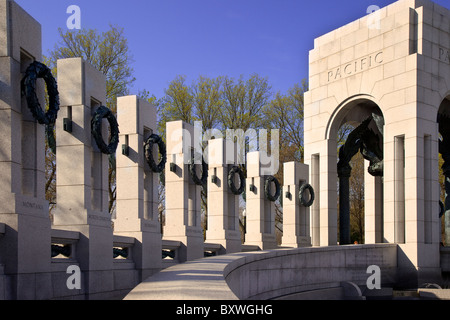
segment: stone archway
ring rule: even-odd
[[[314,46],[309,55],[309,91],[305,93],[304,135],[305,147],[305,163],[310,166],[310,180],[316,194],[316,200],[311,210],[311,233],[313,245],[325,246],[337,244],[338,219],[337,194],[337,151],[336,132],[345,117],[353,117],[358,124],[369,116],[359,104],[367,105],[376,104],[382,112],[385,123],[383,130],[383,171],[382,191],[376,181],[372,186],[365,181],[365,192],[373,194],[366,199],[366,243],[394,243],[398,244],[399,264],[405,281],[411,283],[440,273],[438,197],[438,125],[436,121],[439,106],[449,94],[450,68],[446,54],[449,44],[444,35],[448,33],[449,10],[429,2],[400,0],[379,11],[379,28],[369,28],[367,22],[370,16],[355,21],[315,39]]]
[[[338,214],[339,226],[338,230],[339,236],[339,244],[350,244],[350,179],[352,172],[350,162],[357,153],[361,153],[365,161],[364,188],[365,197],[369,202],[366,207],[364,198],[364,211],[367,211],[367,231],[370,242],[381,242],[382,228],[382,190],[383,162],[383,137],[384,119],[381,110],[371,96],[359,95],[348,100],[336,109],[336,113],[330,120],[327,139],[337,140],[338,129],[346,123],[351,124],[354,128],[347,136],[346,142],[338,148],[337,176],[339,181],[339,205]],[[376,239],[371,239],[376,235]]]

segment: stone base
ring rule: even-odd
[[[223,247],[219,252],[219,254],[226,254],[238,252],[242,252],[242,243],[240,231],[230,230],[219,230],[221,231],[213,230],[206,230],[206,242],[219,244]]]
[[[53,225],[53,229],[58,229],[79,232],[79,240],[73,245],[74,255],[73,259],[77,262],[81,270],[82,276],[81,286],[88,299],[96,298],[94,296],[104,297],[104,292],[114,291],[113,267],[113,234],[110,220],[108,222],[105,216],[94,212],[89,212],[87,216],[91,224],[67,225]]]
[[[180,241],[181,245],[178,249],[177,253],[178,261],[183,262],[199,259],[204,257],[204,241],[203,236],[202,229],[197,227],[188,227],[182,228],[183,230],[179,228],[170,228],[168,225],[164,230],[164,240]]]
[[[44,199],[10,193],[11,194],[2,194],[2,205],[0,209],[0,222],[3,226],[2,235],[0,242],[0,277],[2,278],[0,286],[8,290],[0,294],[6,299],[49,299],[52,293],[50,256],[51,258],[51,224],[48,213],[48,202]]]
[[[161,256],[162,250],[162,241],[160,233],[146,232],[115,232],[115,235],[117,235],[135,238],[135,240],[131,255],[135,264],[135,268],[139,271],[139,278],[141,282],[148,277],[161,270],[162,266]]]
[[[47,300],[53,297],[52,273],[26,273],[0,276],[3,280],[5,292],[0,293],[0,297],[3,293],[4,300]],[[2,286],[0,282],[0,289]]]
[[[311,242],[311,237],[305,236],[296,236],[294,237],[283,237],[282,240],[282,245],[280,246],[287,247],[297,248],[300,247],[309,247],[312,245]]]
[[[397,289],[414,289],[424,287],[428,284],[437,284],[442,286],[443,280],[442,274],[440,268],[416,268],[412,266],[410,267],[399,267],[397,271],[397,279],[396,283]]]
[[[245,241],[244,245],[252,245],[257,246],[262,250],[276,249],[278,246],[277,247],[276,236],[273,234],[246,234]]]

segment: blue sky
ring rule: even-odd
[[[124,28],[133,59],[134,74],[136,81],[131,91],[134,95],[139,90],[146,89],[160,98],[169,82],[179,75],[185,75],[189,83],[201,75],[212,77],[223,75],[238,78],[241,74],[247,77],[254,73],[268,78],[274,92],[279,91],[283,93],[308,75],[308,53],[313,47],[314,38],[333,30],[365,15],[370,5],[385,6],[396,1],[392,0],[318,0],[314,1],[294,0],[129,0],[16,0],[16,2],[41,23],[43,36],[43,53],[47,54],[59,39],[58,28],[67,29],[66,22],[70,15],[66,13],[68,6],[77,4],[81,9],[81,27],[107,31],[110,23]],[[434,0],[438,4],[449,7],[449,0]]]

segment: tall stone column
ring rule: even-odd
[[[247,168],[246,191],[246,226],[245,245],[258,245],[262,250],[269,249],[273,249],[277,247],[275,235],[275,204],[267,199],[264,192],[265,177],[261,175],[260,151],[255,151],[247,153]]]
[[[199,142],[194,139],[195,134],[193,126],[182,121],[167,122],[166,128],[167,160],[165,171],[166,204],[166,210],[165,225],[163,231],[163,238],[167,240],[173,240],[180,241],[182,245],[178,250],[178,258],[180,262],[202,258],[204,255],[204,240],[203,231],[201,227],[201,192],[202,186],[196,185],[190,175],[189,170],[189,163],[194,156],[195,148],[194,140],[199,146]],[[200,170],[196,168],[197,174],[200,174]],[[201,161],[195,167],[200,167]]]
[[[0,242],[0,265],[4,265],[4,273],[9,280],[7,292],[13,293],[8,299],[48,299],[52,296],[51,259],[51,224],[48,211],[49,205],[45,198],[45,127],[37,123],[29,109],[25,98],[21,94],[21,81],[27,68],[32,62],[41,60],[41,25],[12,0],[0,0],[0,140],[0,174],[1,178],[0,191],[0,222],[5,224],[5,233]],[[44,86],[38,81],[36,85],[36,93],[41,105],[45,106]]]
[[[369,161],[365,161],[364,184],[364,201],[365,199],[364,208],[364,243],[383,243],[383,177],[378,176],[374,177],[368,171]]]
[[[230,140],[218,139],[208,141],[208,163],[209,167],[208,192],[208,225],[206,235],[206,239],[208,242],[221,244],[222,248],[220,253],[227,253],[240,252],[242,247],[239,225],[239,195],[233,193],[228,184],[228,179],[231,169],[236,165],[237,153],[236,143],[234,143]],[[238,173],[234,173],[233,180],[236,189],[240,189],[241,183],[245,183],[245,179],[241,182]]]
[[[60,95],[61,109],[56,128],[57,154],[56,158],[57,176],[57,206],[54,213],[54,221],[53,228],[80,232],[80,239],[76,246],[77,260],[84,275],[84,282],[82,286],[89,298],[104,297],[105,293],[113,289],[113,259],[112,255],[113,241],[113,235],[108,204],[108,177],[109,159],[108,155],[101,153],[91,133],[91,120],[98,107],[106,104],[106,81],[105,76],[88,63],[79,58],[59,59],[57,64]],[[104,141],[109,136],[107,122],[103,120],[102,133]],[[64,122],[71,124],[71,131]]]
[[[114,222],[114,233],[118,235],[133,237],[137,240],[133,248],[132,256],[140,275],[141,281],[160,270],[162,246],[160,223],[158,219],[158,197],[159,173],[153,172],[145,158],[144,143],[156,130],[156,107],[145,101],[135,96],[118,97],[117,104],[118,121],[120,128],[120,140],[125,149],[116,153],[116,184],[117,188],[116,199],[116,218]],[[159,149],[156,144],[152,149],[154,162],[158,163],[158,155]]]
[[[284,184],[282,196],[283,198],[283,229],[282,246],[291,247],[298,247],[311,246],[311,221],[309,208],[301,204],[299,196],[300,187],[308,183],[309,171],[309,166],[298,162],[288,162],[284,164]],[[313,196],[311,193],[306,201],[310,201]],[[304,197],[309,196],[306,193]]]
[[[351,167],[343,170],[338,170],[339,184],[339,239],[339,244],[342,245],[351,244],[350,233],[350,203],[349,196],[350,194],[349,181],[351,174]]]

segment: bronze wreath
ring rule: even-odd
[[[144,152],[145,158],[152,171],[156,173],[160,173],[164,170],[167,159],[165,143],[161,137],[153,133],[144,143]],[[161,154],[161,158],[160,163],[156,164],[153,154],[153,147],[154,143],[158,145],[159,153]]]
[[[193,181],[196,185],[204,186],[204,188],[207,184],[208,170],[208,166],[202,157],[202,174],[201,178],[198,177],[195,168],[195,160],[193,159],[190,160],[188,166],[190,175]]]
[[[299,190],[299,200],[302,205],[306,207],[310,207],[313,203],[315,198],[314,190],[312,186],[309,184],[306,183],[302,185]],[[304,198],[304,191],[308,189],[310,194],[310,198],[307,202]]]
[[[50,69],[45,65],[35,60],[26,70],[25,75],[21,82],[21,87],[22,93],[26,98],[27,104],[33,116],[38,122],[40,124],[50,125],[55,123],[59,109],[59,94],[56,81],[52,74]],[[47,112],[42,109],[36,94],[36,79],[41,78],[45,81],[49,98],[49,108]]]
[[[228,173],[227,183],[230,190],[234,195],[238,195],[242,194],[245,190],[245,177],[243,172],[240,167],[236,166],[233,166]],[[239,189],[235,187],[234,179],[234,175],[237,173],[239,176],[240,180],[240,184]]]
[[[266,198],[271,201],[274,202],[279,198],[281,189],[280,188],[280,184],[278,180],[273,176],[267,176],[265,179],[264,189]],[[273,182],[275,183],[275,193],[273,196],[271,193],[270,186],[272,181]]]
[[[98,147],[102,153],[107,154],[114,154],[117,148],[119,140],[119,132],[117,120],[111,110],[104,106],[97,107],[97,109],[92,119],[91,124],[91,132]],[[108,146],[103,140],[102,133],[102,121],[103,117],[107,119],[110,125],[110,133],[109,142]]]

